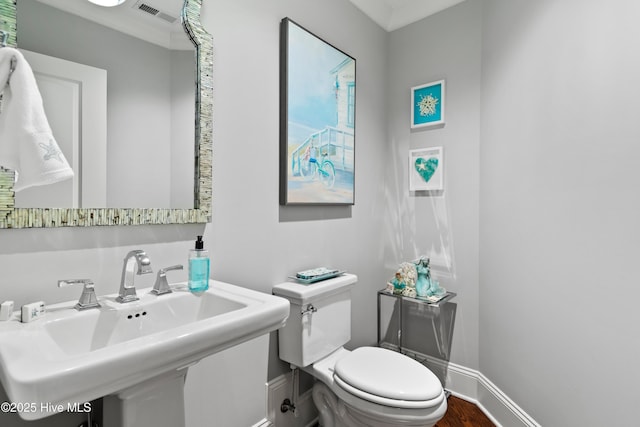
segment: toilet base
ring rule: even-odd
[[[433,427],[446,413],[447,406],[446,399],[436,408],[416,410],[400,410],[396,408],[385,407],[369,402],[365,404],[372,412],[367,412],[345,402],[346,399],[339,398],[324,382],[317,381],[313,387],[312,394],[314,403],[318,409],[320,426],[325,427],[389,427],[393,426],[412,427]]]

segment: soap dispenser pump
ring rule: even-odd
[[[197,236],[194,249],[190,250],[189,257],[189,262],[188,287],[191,292],[203,292],[207,290],[209,286],[210,258],[207,250],[204,249],[204,241],[202,240],[202,236]]]

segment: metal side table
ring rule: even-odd
[[[449,362],[457,304],[449,302],[458,294],[451,292],[447,292],[446,296],[438,302],[432,303],[425,299],[395,295],[385,290],[380,290],[377,295],[378,325],[377,337],[379,346],[404,353],[417,359],[427,359],[431,358],[446,362]]]

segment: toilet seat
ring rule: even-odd
[[[333,378],[336,384],[347,392],[360,398],[374,403],[397,408],[417,409],[433,407],[440,404],[445,396],[439,379],[428,368],[416,361],[400,353],[377,347],[359,347],[338,361],[335,366]]]

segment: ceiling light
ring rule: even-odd
[[[125,0],[87,0],[90,2],[97,5],[105,7],[112,7],[124,3]]]

